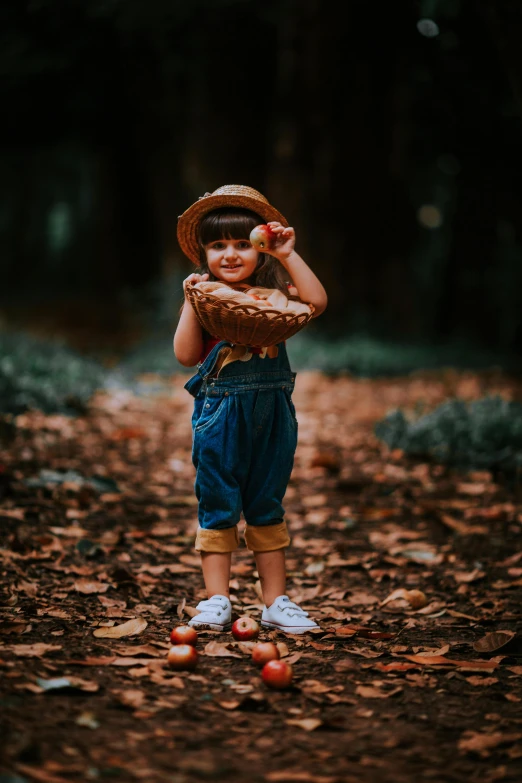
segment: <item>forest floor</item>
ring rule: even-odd
[[[185,376],[172,376],[155,395],[135,396],[125,390],[95,394],[85,415],[76,418],[32,412],[19,415],[0,452],[0,690],[0,783],[110,780],[179,783],[202,780],[260,783],[314,783],[513,782],[522,780],[522,548],[522,490],[485,471],[465,472],[414,460],[375,439],[372,426],[394,406],[413,411],[418,400],[431,407],[455,395],[470,400],[490,392],[521,400],[522,384],[501,376],[444,371],[376,381],[299,372],[294,396],[299,424],[299,441],[294,470],[285,503],[293,543],[288,551],[289,595],[303,605],[320,624],[320,630],[302,637],[261,630],[260,639],[274,639],[295,673],[291,688],[269,691],[252,662],[249,648],[234,641],[232,634],[200,633],[198,666],[193,672],[176,672],[166,666],[170,630],[187,622],[204,593],[198,557],[193,548],[196,523],[190,424],[192,398],[183,388]],[[235,617],[247,613],[259,620],[263,602],[252,556],[242,545],[234,557],[230,587]]]

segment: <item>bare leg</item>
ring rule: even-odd
[[[229,598],[229,586],[231,562],[231,553],[201,552],[201,561],[205,585],[209,599],[214,595],[223,595]]]
[[[263,596],[266,606],[269,608],[277,597],[285,594],[286,588],[286,579],[285,548],[278,550],[254,553],[257,567],[259,574]]]

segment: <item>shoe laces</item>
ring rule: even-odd
[[[282,599],[283,605],[277,604],[279,610],[288,613],[288,617],[299,616],[304,617],[308,617],[308,612],[304,610],[295,603],[290,600],[286,595]]]

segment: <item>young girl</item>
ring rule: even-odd
[[[290,543],[282,503],[291,474],[297,442],[297,422],[291,397],[295,378],[289,364],[284,342],[274,350],[251,349],[240,359],[220,366],[219,359],[223,347],[230,353],[230,344],[204,332],[189,301],[185,299],[174,338],[174,353],[182,366],[198,366],[198,371],[184,387],[196,398],[192,420],[193,436],[192,458],[196,471],[195,489],[198,502],[198,526],[195,548],[199,551],[208,599],[198,603],[199,614],[191,619],[189,625],[223,631],[231,627],[231,604],[229,598],[231,554],[240,545],[237,524],[243,511],[246,545],[254,554],[265,604],[260,624],[296,635],[320,627],[286,595],[285,549]],[[314,304],[314,318],[323,312],[328,302],[325,289],[305,261],[295,251],[295,231],[261,193],[247,186],[228,185],[206,194],[179,216],[177,235],[180,247],[199,270],[187,277],[183,284],[219,280],[239,289],[240,285],[271,287],[298,295],[303,302]],[[257,251],[249,240],[250,231],[258,224],[268,224],[276,236],[268,254]]]

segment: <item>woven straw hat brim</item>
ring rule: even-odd
[[[200,247],[198,241],[198,229],[201,218],[208,213],[216,209],[224,207],[236,207],[248,209],[259,215],[265,222],[274,221],[280,222],[285,227],[289,225],[285,217],[267,201],[262,195],[250,187],[238,185],[230,185],[219,188],[211,194],[205,195],[187,209],[178,219],[177,236],[180,247],[186,256],[196,265],[200,266]]]

